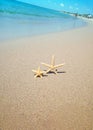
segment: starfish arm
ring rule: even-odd
[[[45,72],[48,73],[52,70],[50,69],[49,69]]]
[[[43,73],[41,72],[37,75],[43,75]]]
[[[46,73],[45,71],[41,71],[41,73],[42,75]]]
[[[55,65],[54,68],[57,68],[63,66],[65,64],[58,64],[60,65]]]
[[[41,64],[46,66],[49,67],[50,67],[50,65],[45,63],[41,63]]]
[[[56,74],[57,74],[57,71],[56,70],[52,71]]]
[[[47,70],[46,73],[52,72],[56,74],[57,74],[57,71],[55,69],[51,69],[51,68]]]
[[[42,78],[42,74],[37,74],[33,77],[35,78],[39,77]]]
[[[37,70],[32,70],[33,72],[37,73]]]
[[[47,70],[45,71],[44,72],[43,74],[47,74]]]
[[[40,71],[40,65],[37,70]]]
[[[52,56],[51,65],[53,65],[54,67],[55,63],[55,56],[54,55]]]
[[[34,78],[38,77],[38,75],[37,73],[34,77]]]

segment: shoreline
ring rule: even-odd
[[[54,35],[52,34],[56,35],[54,34],[59,34],[71,31],[80,29],[85,28],[89,25],[86,25],[78,27],[65,30],[61,31],[49,32],[41,34],[43,33],[35,35],[33,35],[29,36],[31,35],[27,36],[22,36],[15,38],[10,38],[5,40],[1,40],[0,43],[4,43],[18,40],[25,39],[31,39],[32,37],[32,39],[36,37],[36,38],[39,37],[50,35]],[[91,23],[85,20],[83,21],[87,22],[87,24]]]
[[[42,37],[46,36],[50,36],[58,34],[56,35],[58,35],[67,33],[79,30],[80,29],[86,29],[88,26],[90,29],[93,24],[90,20],[85,19],[81,18],[78,19],[83,19],[87,24],[85,26],[75,27],[77,28],[72,28],[67,30],[55,32],[50,32],[42,34],[39,34],[31,36],[23,36],[25,37],[22,36],[17,38],[2,40],[1,39],[0,44],[5,43],[10,43],[14,41],[18,41],[26,39],[30,39],[28,40],[36,38],[44,36]]]
[[[33,19],[31,20],[30,20],[26,19],[28,20],[21,19],[15,18],[17,19],[5,17],[2,16],[0,21],[1,25],[0,38],[0,42],[9,40],[14,39],[14,40],[18,38],[31,36],[31,37],[40,35],[44,34],[48,34],[53,33],[62,32],[66,31],[80,27],[85,26],[86,23],[83,20],[79,19],[75,19],[75,18],[70,16],[66,19],[61,17],[58,19],[59,18],[49,19],[39,19],[39,17],[37,21],[37,19],[35,19],[36,18],[38,17],[35,17],[34,20]],[[38,22],[35,22],[36,21]]]
[[[54,130],[52,129],[61,130],[76,130],[74,129],[83,130],[91,130],[92,128],[93,117],[92,116],[93,100],[92,102],[93,96],[93,63],[93,35],[92,37],[93,31],[93,24],[89,24],[83,28],[79,28],[63,32],[54,33],[41,35],[42,36],[28,37],[14,40],[3,43],[5,44],[0,44],[0,104],[0,130],[18,130],[20,129],[25,130]],[[64,72],[66,73],[50,74],[42,78],[43,79],[38,78],[34,79],[34,74],[31,69],[37,69],[39,65],[42,70],[48,69],[40,64],[41,62],[50,63],[51,57],[54,53],[55,56],[55,63],[58,64],[62,63],[66,63],[62,68],[58,68],[60,72]]]

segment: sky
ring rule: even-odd
[[[48,8],[60,11],[66,11],[80,13],[88,13],[93,14],[93,0],[17,0],[20,1],[31,4],[36,5],[42,7]]]

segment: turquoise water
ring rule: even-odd
[[[56,11],[44,8],[43,8],[36,6],[19,2],[15,0],[0,0],[0,40],[4,40],[11,39],[28,36],[39,35],[54,32],[58,32],[66,30],[83,26],[86,24],[85,22],[81,20],[63,13]]]

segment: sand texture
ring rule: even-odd
[[[26,38],[18,39],[1,43],[0,44],[0,130],[92,130],[93,118],[93,24],[91,23],[86,27],[80,28],[73,30],[57,33],[38,36],[30,38]],[[42,78],[34,78],[34,74],[31,69],[37,69],[39,65],[43,71],[47,69],[47,68],[41,64],[41,62],[50,63],[52,54],[56,55],[55,56],[55,64],[66,63],[63,67],[58,69],[57,75],[52,73],[47,75]]]

